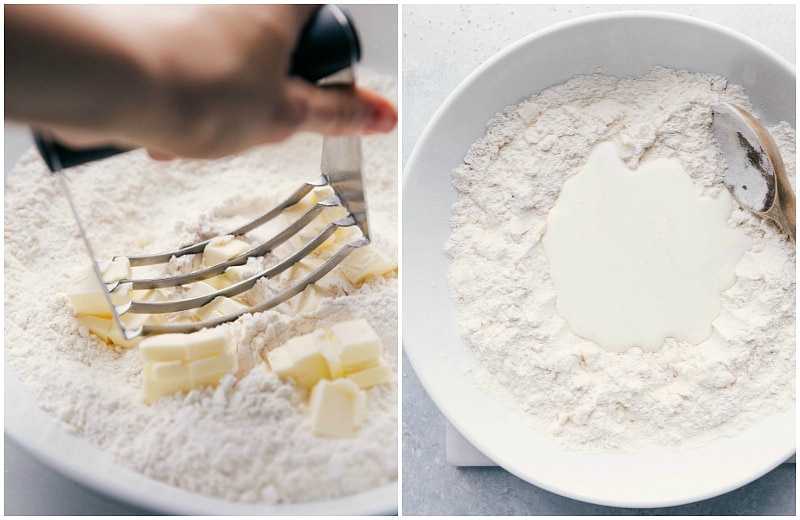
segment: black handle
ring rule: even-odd
[[[316,11],[301,33],[293,54],[290,74],[314,82],[353,65],[360,60],[360,45],[356,30],[352,22],[342,9],[334,5],[325,5]],[[34,130],[34,140],[38,149],[49,169],[53,172],[120,154],[130,150],[117,147],[103,147],[87,149],[72,149],[59,143],[50,136]]]

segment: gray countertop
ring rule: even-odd
[[[444,100],[473,70],[503,48],[534,31],[571,18],[600,12],[636,9],[658,10],[692,16],[727,26],[764,44],[795,64],[796,9],[794,5],[772,6],[742,5],[645,5],[517,5],[503,6],[471,5],[403,5],[401,9],[403,62],[402,145],[404,165],[427,123]],[[426,393],[405,354],[402,378],[403,425],[402,440],[403,444],[402,515],[785,515],[794,515],[796,510],[796,469],[793,463],[783,464],[761,478],[739,489],[714,498],[682,506],[648,509],[631,509],[600,506],[565,498],[536,487],[497,467],[454,467],[446,461],[446,420]]]

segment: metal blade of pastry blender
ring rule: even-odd
[[[91,263],[96,278],[101,285],[105,286],[103,292],[108,308],[112,310],[112,318],[118,328],[124,329],[120,317],[112,300],[109,288],[104,282],[101,270],[101,263],[97,261],[95,253],[87,234],[86,229],[81,218],[77,210],[65,176],[65,172],[57,157],[54,158],[55,174],[60,184],[78,229]],[[38,142],[37,145],[42,146]]]
[[[321,164],[321,172],[342,202],[343,205],[353,217],[368,243],[370,239],[365,191],[363,186],[362,171],[361,138],[357,136],[324,136],[323,141]],[[355,81],[355,76],[352,68],[348,68],[322,81],[320,85],[353,85]]]

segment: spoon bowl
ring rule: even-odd
[[[722,103],[713,106],[713,131],[728,164],[724,179],[724,183],[735,199],[743,206],[760,216],[772,219],[795,241],[796,227],[796,199],[788,179],[782,157],[774,140],[764,125],[752,114],[743,108],[735,105]]]

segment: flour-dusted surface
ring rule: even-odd
[[[58,183],[32,150],[7,178],[5,197],[5,357],[41,407],[53,413],[68,431],[85,437],[125,466],[172,485],[205,495],[250,503],[303,502],[358,493],[397,480],[397,278],[393,275],[354,286],[335,272],[321,284],[324,297],[315,311],[293,315],[287,305],[224,325],[238,349],[239,368],[235,376],[226,376],[215,391],[209,388],[145,405],[139,394],[142,363],[137,350],[112,349],[79,327],[65,292],[71,273],[86,264],[86,254]],[[229,230],[273,204],[277,195],[319,176],[321,137],[300,134],[283,143],[214,162],[186,161],[155,163],[139,151],[70,171],[71,188],[99,256],[159,251]],[[264,354],[292,337],[357,317],[365,317],[381,337],[389,362],[396,368],[391,384],[369,389],[367,420],[354,439],[328,439],[311,435],[307,421],[307,395],[269,371],[263,361]],[[364,171],[374,246],[390,259],[397,257],[397,135],[364,138]],[[396,80],[364,71],[360,82],[396,100]],[[173,262],[170,268],[174,273],[186,267],[186,262]]]
[[[736,267],[737,284],[722,294],[722,309],[711,338],[697,346],[668,339],[659,351],[645,353],[638,347],[622,353],[609,352],[573,334],[555,310],[556,295],[540,240],[544,232],[547,213],[554,204],[564,180],[581,169],[594,145],[605,140],[614,143],[629,168],[658,157],[676,157],[692,178],[699,194],[715,197],[721,189],[724,164],[711,134],[711,105],[722,100],[750,108],[744,92],[721,77],[657,68],[643,78],[622,80],[600,75],[577,77],[505,110],[488,123],[486,135],[470,147],[463,164],[453,172],[453,182],[460,194],[452,213],[452,234],[444,250],[453,260],[448,282],[458,308],[462,335],[475,353],[482,367],[477,382],[527,418],[537,430],[550,434],[572,449],[590,451],[629,450],[653,443],[685,449],[736,432],[775,411],[795,404],[795,247],[774,225],[736,207],[728,221],[752,238],[753,245]],[[795,177],[795,131],[784,123],[772,129],[793,184]]]

